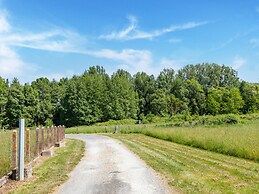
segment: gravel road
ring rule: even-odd
[[[123,145],[118,141],[104,136],[96,135],[89,135],[79,134],[77,135],[66,135],[67,138],[73,138],[82,140],[86,142],[86,149],[85,156],[69,176],[69,180],[59,188],[58,193],[63,194],[71,194],[69,193],[84,194],[88,193],[91,194],[154,194],[171,193],[167,186],[160,179],[153,170],[147,167],[145,163],[132,153]]]

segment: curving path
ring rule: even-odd
[[[82,140],[86,142],[86,149],[85,156],[69,176],[69,180],[60,187],[58,193],[63,194],[69,194],[71,193],[82,194],[153,194],[172,193],[163,183],[153,170],[146,166],[146,164],[132,153],[123,145],[118,141],[105,136],[78,134],[76,135],[66,135],[67,138],[73,138]]]

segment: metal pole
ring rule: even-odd
[[[24,119],[20,119],[19,122],[19,154],[18,161],[19,159],[18,166],[18,178],[21,182],[22,181],[24,180]]]

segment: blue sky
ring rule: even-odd
[[[184,0],[180,1],[174,0],[77,0],[70,1],[66,0],[0,0],[0,76],[11,79],[16,76],[21,82],[29,82],[43,76],[52,79],[58,79],[62,77],[70,77],[75,74],[80,76],[89,66],[102,65],[106,70],[110,74],[120,68],[124,69],[133,74],[139,71],[144,71],[150,74],[158,75],[163,68],[172,68],[177,70],[186,65],[206,62],[211,63],[225,64],[237,70],[240,78],[246,81],[259,82],[259,0],[219,0],[215,1],[203,0]]]

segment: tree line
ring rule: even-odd
[[[172,69],[165,69],[156,77],[143,72],[138,72],[133,76],[127,71],[120,69],[115,72],[110,76],[106,73],[104,68],[100,66],[92,66],[81,75],[72,77],[71,79],[63,78],[59,81],[51,81],[46,78],[38,78],[30,84],[21,85],[16,77],[10,82],[6,79],[0,78],[0,127],[10,128],[14,128],[18,126],[18,118],[25,117],[27,126],[49,125],[56,124],[54,125],[65,124],[66,126],[89,125],[98,122],[102,122],[110,120],[132,119],[143,119],[146,115],[171,116],[178,114],[203,115],[234,114],[242,114],[251,113],[259,111],[259,84],[242,81],[238,78],[237,72],[230,67],[216,64],[198,64],[196,65],[188,65],[176,72]]]

